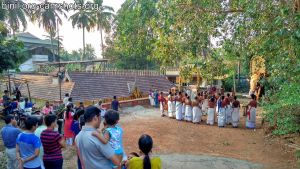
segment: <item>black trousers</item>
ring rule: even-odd
[[[61,160],[49,161],[44,161],[43,160],[44,164],[45,169],[62,169],[63,165],[63,159],[59,159]]]

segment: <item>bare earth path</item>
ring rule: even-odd
[[[249,130],[245,129],[245,117],[241,116],[241,121],[240,128],[236,129],[230,127],[222,128],[215,126],[208,126],[203,122],[199,125],[185,122],[181,122],[165,117],[160,117],[158,109],[145,109],[139,107],[123,109],[123,112],[130,112],[132,113],[121,116],[121,124],[124,129],[124,141],[126,152],[138,151],[137,142],[140,135],[146,133],[152,136],[154,140],[154,147],[153,152],[156,154],[163,154],[162,158],[164,163],[164,168],[190,168],[208,169],[250,168],[296,168],[295,163],[295,157],[293,151],[283,146],[275,140],[265,138],[263,129]],[[243,161],[238,161],[230,158],[249,161],[250,163]],[[223,158],[215,158],[218,157],[228,157],[227,159]],[[257,124],[261,122],[258,118]],[[207,118],[203,116],[203,121]],[[258,129],[261,126],[258,124]]]
[[[154,141],[153,153],[162,159],[164,169],[255,169],[259,168],[276,169],[291,169],[296,168],[296,160],[294,151],[285,146],[283,142],[276,138],[271,139],[265,136],[264,131],[260,126],[260,122],[259,115],[257,121],[258,129],[254,130],[249,130],[245,129],[245,117],[241,116],[240,128],[234,129],[229,126],[225,128],[219,128],[216,126],[207,126],[204,121],[199,125],[184,122],[180,122],[166,117],[160,117],[159,109],[151,108],[145,108],[141,106],[126,108],[122,109],[120,123],[124,130],[124,146],[127,153],[134,152],[138,152],[137,140],[143,134],[147,134],[151,135]],[[63,151],[64,159],[64,169],[76,169],[77,163],[77,156],[74,148]],[[1,146],[0,159],[3,160],[3,146]],[[0,160],[1,168],[5,166],[4,162]],[[205,115],[202,120],[206,120]]]
[[[229,126],[225,128],[219,128],[216,126],[208,126],[203,122],[199,125],[183,122],[179,122],[174,119],[166,117],[160,117],[159,109],[151,108],[145,108],[141,106],[126,108],[122,109],[120,123],[124,130],[124,146],[127,153],[134,152],[138,152],[137,140],[143,134],[148,134],[152,136],[154,140],[154,144],[153,153],[161,157],[163,164],[163,168],[170,169],[255,169],[259,168],[282,169],[289,169],[296,168],[295,156],[294,151],[287,148],[276,139],[270,139],[265,137],[263,129],[260,129],[260,123],[259,116],[257,121],[258,125],[258,129],[254,130],[249,130],[245,129],[245,117],[241,116],[241,121],[240,128],[234,129]],[[72,149],[64,152],[64,168],[69,169],[76,169],[76,159],[75,151]],[[204,115],[203,120],[207,119]]]

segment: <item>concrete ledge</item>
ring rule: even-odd
[[[150,103],[148,98],[140,98],[136,99],[123,101],[119,101],[121,107],[131,107],[139,105],[146,106],[150,106]],[[102,104],[104,108],[109,109],[111,108],[111,103],[104,103]]]

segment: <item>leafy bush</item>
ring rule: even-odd
[[[300,94],[299,96],[300,90],[300,85],[296,83],[289,83],[291,84],[286,84],[282,85],[280,89],[275,92],[271,93],[269,93],[270,97],[271,98],[266,98],[263,103],[263,107],[265,111],[264,117],[269,123],[271,127],[272,125],[275,129],[272,134],[281,135],[300,132]]]
[[[39,72],[48,73],[50,73],[54,71],[54,69],[55,71],[57,67],[56,66],[52,66],[46,65],[48,66],[44,66],[39,69]]]
[[[66,67],[67,70],[70,71],[83,71],[84,69],[84,67],[80,64],[67,64]]]
[[[231,77],[226,78],[223,82],[223,87],[225,90],[226,91],[232,91],[234,85],[233,84],[233,78]]]

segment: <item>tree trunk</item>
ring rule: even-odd
[[[238,61],[238,81],[237,85],[239,88],[240,82],[240,74],[241,70],[240,61]]]
[[[54,53],[53,40],[53,31],[51,27],[50,29],[50,34],[49,32],[50,36],[51,46],[51,50],[53,58],[53,61],[56,62],[55,54]]]
[[[234,70],[233,81],[233,91],[232,92],[236,93],[236,81],[235,80],[236,72]]]
[[[103,54],[104,50],[103,37],[102,28],[100,27],[101,43],[101,54],[103,59],[104,59],[104,55]]]
[[[83,52],[81,60],[82,62],[85,55],[85,26],[83,26]]]

